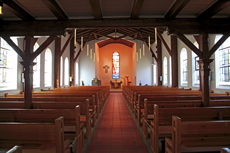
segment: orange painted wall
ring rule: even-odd
[[[118,81],[122,81],[124,86],[125,84],[126,86],[127,82],[125,76],[129,76],[129,80],[132,82],[131,85],[134,85],[134,80],[136,73],[136,61],[135,63],[136,54],[135,49],[136,51],[136,45],[132,45],[134,46],[131,48],[122,44],[117,44],[113,43],[115,44],[110,44],[101,48],[97,47],[95,47],[96,51],[96,55],[97,59],[95,64],[96,70],[96,76],[97,76],[99,80],[101,80],[102,85],[110,85],[110,83],[109,83],[111,80],[114,81],[112,78],[112,55],[114,51],[118,51],[120,55],[120,79],[116,80]],[[109,66],[108,73],[105,73],[105,69],[102,68],[106,65],[108,65]]]

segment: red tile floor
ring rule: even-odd
[[[87,150],[87,153],[148,153],[148,151],[142,138],[130,113],[125,101],[121,93],[110,93],[110,96],[99,121],[96,129]]]

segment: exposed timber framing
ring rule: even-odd
[[[20,21],[4,21],[0,26],[0,35],[5,34],[11,36],[40,35],[38,36],[49,35],[63,35],[66,29],[71,28],[89,29],[108,28],[117,28],[122,27],[126,28],[129,27],[140,28],[167,27],[169,34],[203,34],[201,33],[217,34],[221,33],[222,34],[230,33],[230,23],[228,18],[224,19],[212,19],[199,21],[198,19],[173,19],[167,20],[169,19],[156,18],[158,19],[139,19],[135,20],[127,19],[112,19],[94,20],[90,19],[82,20],[77,20],[55,21],[36,21],[30,22]]]
[[[133,7],[131,18],[134,19],[138,19],[140,13],[144,2],[144,0],[136,0]]]
[[[32,16],[22,8],[16,4],[13,0],[2,0],[3,3],[7,5],[9,10],[18,17],[25,21],[33,21],[36,19]]]
[[[2,35],[2,37],[15,51],[24,61],[25,58],[25,53],[11,40],[9,36]]]
[[[32,61],[40,54],[55,40],[57,36],[49,36],[51,37],[47,38],[47,40],[43,42],[43,43],[36,51],[31,54],[31,61]]]
[[[89,0],[90,2],[91,8],[93,12],[94,18],[98,20],[101,19],[102,19],[102,14],[100,6],[100,4],[99,0]]]
[[[69,37],[66,42],[61,51],[60,56],[62,56],[70,42],[74,35],[74,31],[72,31]]]
[[[165,16],[165,18],[170,19],[171,19],[175,18],[184,7],[188,4],[190,0],[176,0],[176,1],[170,9]]]
[[[47,7],[57,18],[57,19],[62,20],[68,20],[68,17],[67,16],[61,8],[56,1],[57,0],[42,0],[42,1]]]
[[[200,19],[205,19],[210,18],[215,15],[219,12],[224,9],[230,5],[230,1],[228,0],[219,0],[217,1],[210,7],[202,13],[200,15],[199,14],[197,18]]]
[[[160,33],[157,32],[157,34],[160,39],[168,52],[170,56],[172,56],[172,52],[170,48],[168,46],[166,42]]]

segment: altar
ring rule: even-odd
[[[111,87],[112,88],[116,89],[120,89],[121,87],[122,81],[118,82],[116,81],[114,82],[110,81]]]

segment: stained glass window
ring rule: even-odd
[[[119,79],[120,78],[119,65],[119,53],[118,52],[114,52],[112,56],[113,56],[112,59],[113,59],[112,66],[112,78],[115,79]]]

